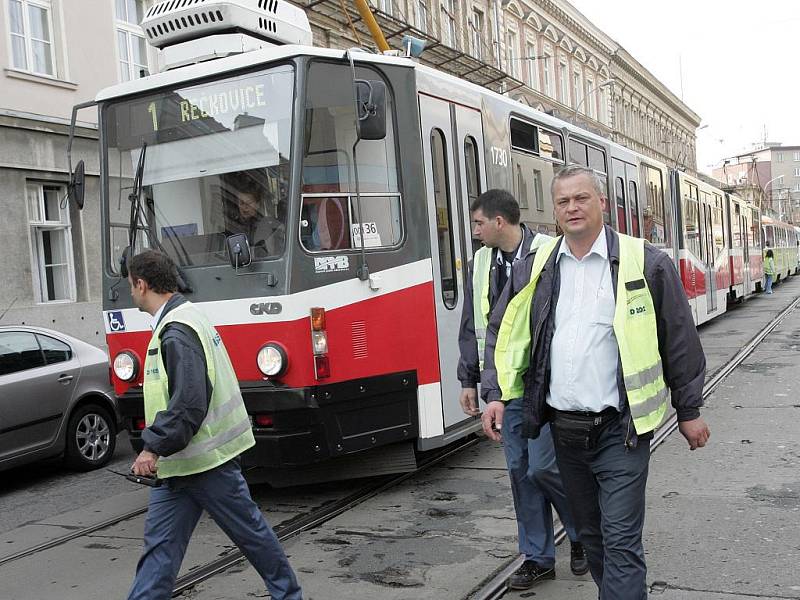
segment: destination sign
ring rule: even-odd
[[[141,147],[144,142],[150,145],[264,124],[267,118],[271,97],[278,82],[291,88],[292,71],[287,69],[277,73],[253,75],[152,95],[132,101],[118,104],[111,108],[106,121],[109,134],[109,144],[124,150]]]

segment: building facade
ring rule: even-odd
[[[90,100],[104,87],[146,74],[156,55],[148,51],[139,23],[148,4],[142,0],[82,0],[78,8],[73,0],[3,0],[0,10],[0,31],[4,37],[0,49],[0,160],[0,235],[6,250],[0,269],[0,324],[22,323],[53,328],[101,346],[105,344],[101,310],[100,267],[101,263],[98,140],[95,110],[81,111],[73,148],[73,165],[82,158],[86,165],[85,209],[81,211],[65,198],[68,181],[67,150],[69,123],[73,105]]]
[[[701,118],[662,84],[622,47],[593,24],[569,3],[562,0],[371,0],[376,17],[391,47],[401,48],[403,35],[410,35],[426,41],[426,49],[419,58],[422,62],[506,94],[526,104],[582,126],[671,166],[696,173],[696,131]],[[340,0],[297,0],[298,5],[306,7],[317,45],[347,49],[355,45],[374,46],[367,30],[353,8],[344,13]]]
[[[793,223],[800,223],[800,146],[789,146],[776,143],[764,142],[757,145],[749,152],[726,158],[722,161],[722,165],[713,170],[713,177],[722,182],[730,189],[761,204],[762,208],[776,218]]]
[[[0,324],[23,323],[54,328],[104,346],[100,283],[101,253],[98,140],[95,110],[80,112],[72,162],[86,161],[86,203],[83,212],[66,200],[68,127],[73,105],[91,100],[100,89],[147,74],[157,63],[157,53],[147,45],[139,23],[154,0],[81,0],[79,8],[74,0],[2,0],[0,10],[0,66],[0,210],[0,235],[9,249],[0,267]],[[521,102],[583,126],[674,167],[695,171],[695,130],[701,120],[630,55],[567,2],[552,0],[372,0],[376,16],[391,46],[399,50],[407,33],[427,42],[421,61],[514,98]],[[295,0],[307,12],[317,45],[338,48],[374,45],[352,4],[338,0]]]

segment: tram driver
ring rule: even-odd
[[[278,256],[283,253],[285,241],[285,227],[283,220],[285,210],[280,203],[275,203],[272,193],[267,189],[265,177],[260,170],[249,170],[226,175],[225,194],[225,236],[243,233],[247,235],[253,257],[259,259]]]

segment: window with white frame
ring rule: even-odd
[[[392,0],[378,0],[378,6],[379,10],[389,15],[393,14]]]
[[[564,104],[569,106],[569,83],[568,64],[564,58],[559,61],[559,100]]]
[[[586,105],[585,114],[594,120],[596,117],[596,96],[595,81],[591,75],[587,74],[586,81],[586,86],[587,90],[586,95]]]
[[[52,76],[56,76],[54,43],[52,22],[52,8],[50,0],[8,0],[9,18],[9,28],[11,44],[12,62],[14,68],[36,74]]]
[[[783,162],[784,158],[783,156],[783,152],[776,152],[775,154],[775,158],[776,162]]]
[[[145,0],[115,0],[116,30],[120,81],[128,81],[148,75],[149,71],[147,56],[147,46],[143,30],[140,25],[146,9]]]
[[[792,191],[795,192],[800,192],[800,182],[796,182],[798,183],[795,183]]]
[[[538,65],[539,57],[537,54],[536,46],[535,42],[528,42],[527,45],[526,57],[527,61],[528,81],[529,85],[532,89],[539,90],[540,86],[539,79],[539,69]]]
[[[74,267],[71,232],[68,205],[63,200],[66,194],[65,186],[56,184],[29,182],[26,186],[26,194],[32,243],[34,288],[37,302],[75,301]]]
[[[507,63],[506,72],[513,77],[519,79],[519,58],[517,55],[517,48],[518,44],[517,39],[517,34],[512,31],[508,31],[506,41],[506,51]]]
[[[601,123],[611,126],[610,122],[608,106],[609,100],[609,92],[607,88],[600,88],[600,95],[599,120]]]
[[[440,25],[441,29],[442,42],[446,45],[452,48],[456,48],[456,42],[457,38],[456,34],[455,17],[455,9],[453,0],[442,0],[441,5],[441,21]]]
[[[584,105],[584,94],[582,73],[579,68],[574,68],[573,75],[573,100],[577,109],[579,109],[585,113],[587,108]]]
[[[543,70],[543,80],[544,92],[548,97],[555,98],[554,68],[552,50],[546,45],[543,52],[542,66]]]
[[[794,176],[796,177],[800,177],[800,168],[795,168],[794,171]]]
[[[425,0],[417,0],[416,5],[416,26],[422,33],[427,33],[428,29],[427,22],[428,24],[428,12],[427,5]]]
[[[470,52],[472,56],[479,60],[483,60],[483,55],[482,32],[484,29],[484,13],[477,9],[473,9],[472,15],[472,19],[469,25],[470,27]]]
[[[794,152],[793,155],[793,160],[796,161],[800,161],[800,152]]]

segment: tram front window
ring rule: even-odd
[[[286,222],[293,93],[293,69],[289,66],[153,95],[112,105],[103,114],[108,146],[108,222],[112,270],[130,240],[131,216],[136,205],[128,199],[138,179],[141,188],[135,250],[150,246],[164,251],[183,267],[228,264],[224,237],[238,233],[248,234],[254,260],[267,260],[282,257],[286,244]]]

